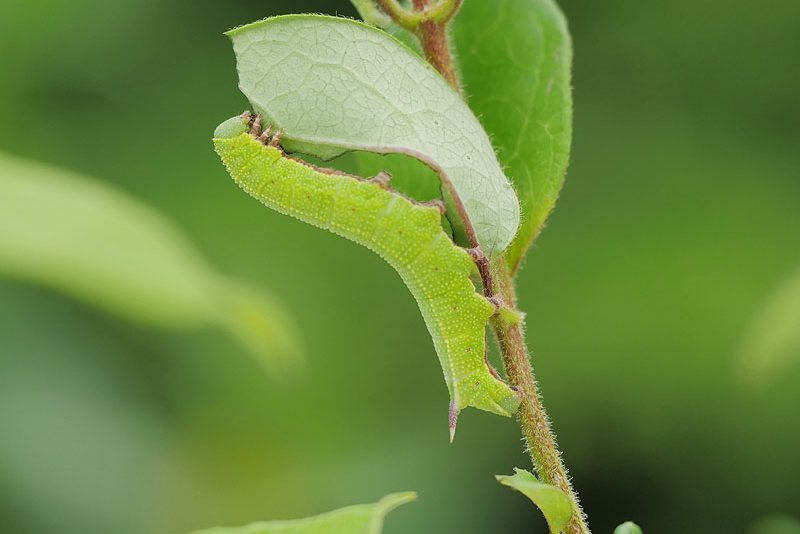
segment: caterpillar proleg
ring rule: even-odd
[[[241,188],[270,208],[352,240],[376,252],[396,270],[417,301],[439,358],[450,395],[451,441],[459,411],[470,406],[509,417],[520,405],[516,391],[499,378],[485,358],[487,323],[497,307],[477,291],[469,276],[477,269],[468,251],[454,244],[441,227],[442,209],[436,204],[417,202],[391,190],[387,174],[368,179],[319,168],[286,155],[269,129],[261,131],[260,118],[247,114],[222,123],[215,133],[214,146],[229,173]]]

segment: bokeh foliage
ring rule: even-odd
[[[536,509],[493,482],[490,475],[526,465],[513,422],[472,412],[453,446],[447,445],[446,399],[433,349],[413,301],[391,270],[365,250],[263,209],[236,189],[215,159],[208,137],[216,123],[247,105],[236,88],[232,54],[223,30],[271,14],[305,11],[353,14],[348,2],[89,0],[0,3],[0,149],[108,180],[172,216],[213,263],[285,300],[300,321],[310,360],[306,377],[291,382],[270,380],[233,342],[213,331],[188,335],[156,332],[117,320],[33,286],[0,281],[0,523],[20,534],[182,532],[204,526],[308,515],[413,487],[421,501],[389,519],[385,532],[488,532],[500,520],[514,533],[547,528]],[[538,378],[577,487],[596,532],[609,532],[623,517],[631,517],[648,532],[741,532],[763,513],[800,511],[800,462],[797,458],[800,366],[788,367],[769,387],[758,392],[742,388],[733,371],[742,332],[769,291],[800,262],[798,146],[800,7],[794,0],[769,0],[760,3],[561,0],[575,42],[575,138],[566,189],[519,277]]]

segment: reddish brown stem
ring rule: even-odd
[[[427,60],[448,82],[457,92],[461,91],[460,85],[451,54],[447,36],[447,21],[439,22],[432,20],[423,20],[417,32]],[[425,11],[430,5],[430,0],[413,0],[413,5],[416,11]]]
[[[460,85],[451,54],[446,29],[446,23],[438,22],[431,20],[425,20],[421,22],[418,32],[419,38],[426,58],[433,67],[437,69],[453,88],[460,93],[461,90]],[[424,2],[427,0],[418,0]]]

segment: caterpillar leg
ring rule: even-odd
[[[441,215],[444,216],[446,212],[446,206],[442,200],[438,199],[434,199],[426,201],[415,201],[415,204],[428,207],[435,207],[439,210]]]
[[[386,171],[382,171],[372,177],[368,181],[377,185],[381,188],[388,191],[392,191],[390,184],[392,179],[392,175]]]
[[[472,258],[475,263],[481,263],[488,260],[488,259],[482,249],[478,246],[474,247],[465,249],[466,251]]]
[[[280,148],[280,138],[282,137],[283,133],[283,129],[279,128],[272,137],[270,144],[274,147],[276,148]]]
[[[261,134],[257,136],[258,140],[263,144],[268,145],[270,141],[271,137],[272,130],[272,126],[271,124],[267,126],[267,127]]]
[[[247,124],[251,124],[250,135],[252,136],[266,146],[271,146],[275,148],[281,149],[280,140],[283,134],[283,128],[279,129],[273,133],[273,125],[271,124],[267,125],[266,129],[263,129],[261,115],[254,115],[248,111],[242,115],[243,120],[245,120]]]
[[[258,138],[262,132],[261,119],[261,115],[255,115],[252,120],[250,134],[254,137]]]
[[[246,126],[251,127],[255,118],[255,116],[251,111],[247,110],[246,110],[240,116]]]
[[[500,311],[505,305],[503,299],[497,296],[491,296],[487,298],[488,302],[493,305],[495,309],[494,313],[496,314],[500,312]]]

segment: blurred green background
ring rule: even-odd
[[[531,504],[495,483],[491,475],[529,466],[513,421],[470,410],[462,415],[455,444],[447,444],[447,394],[429,337],[411,296],[388,265],[358,246],[264,209],[237,189],[211,151],[210,134],[218,122],[247,107],[236,87],[234,59],[223,30],[272,14],[308,11],[354,15],[348,1],[336,1],[2,0],[0,12],[0,149],[102,178],[159,208],[180,224],[212,263],[271,292],[285,301],[300,323],[309,358],[306,374],[294,379],[270,379],[236,344],[217,332],[168,332],[137,326],[36,286],[0,279],[0,530],[20,534],[183,533],[193,528],[308,515],[399,490],[418,490],[420,501],[389,516],[386,533],[545,532],[544,522]],[[567,184],[554,214],[520,274],[520,290],[536,371],[565,456],[596,533],[607,532],[624,519],[634,519],[649,532],[741,533],[757,518],[772,511],[800,515],[800,365],[791,366],[764,389],[750,390],[737,381],[734,363],[742,332],[769,291],[800,265],[800,4],[796,0],[673,2],[562,0],[575,42],[575,140]]]

